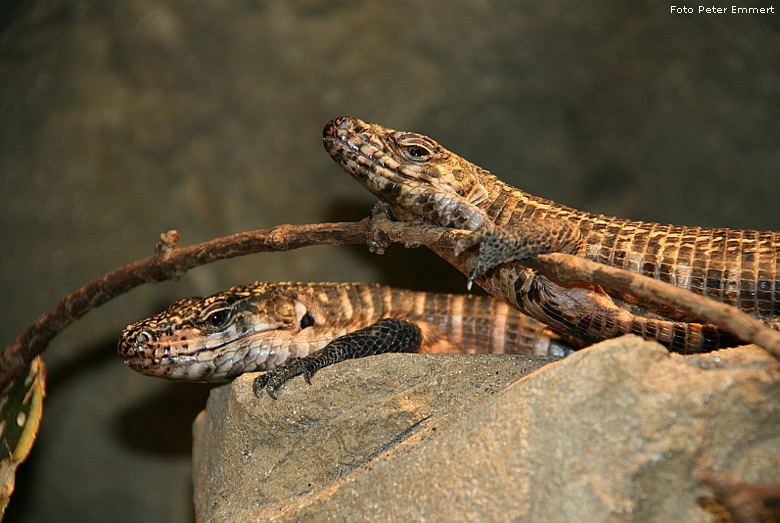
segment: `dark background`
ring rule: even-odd
[[[321,145],[321,129],[327,121],[343,113],[396,128],[420,131],[521,189],[585,210],[651,221],[777,230],[780,185],[780,15],[671,15],[670,4],[646,1],[536,2],[281,0],[189,1],[149,0],[7,1],[0,5],[0,308],[0,346],[4,346],[59,298],[105,272],[151,254],[159,234],[175,227],[185,244],[277,224],[359,219],[368,213],[374,199],[331,161]],[[6,521],[191,521],[190,423],[204,404],[208,387],[147,379],[125,368],[113,350],[122,328],[186,295],[207,294],[254,280],[373,281],[428,290],[464,290],[466,280],[429,253],[395,248],[385,257],[372,256],[362,247],[327,247],[235,259],[192,270],[179,282],[144,286],[92,312],[56,339],[45,355],[50,377],[42,428],[31,458],[21,467]]]

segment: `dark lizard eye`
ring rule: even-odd
[[[409,146],[405,146],[404,149],[408,155],[415,159],[420,159],[425,157],[430,156],[430,152],[422,146],[416,145],[411,145]]]
[[[438,150],[437,145],[426,137],[412,133],[400,133],[393,138],[400,152],[407,160],[420,163],[428,161]]]
[[[424,161],[431,155],[431,151],[430,151],[421,145],[414,144],[412,145],[403,145],[403,151],[404,155],[410,160],[417,162]]]
[[[228,323],[232,316],[232,309],[218,309],[208,314],[205,320],[211,327],[221,327]]]

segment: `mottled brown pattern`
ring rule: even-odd
[[[735,306],[777,328],[780,313],[780,233],[720,228],[689,227],[632,221],[579,211],[525,193],[500,181],[492,174],[449,151],[424,135],[397,131],[344,116],[329,123],[324,130],[325,147],[335,160],[362,184],[388,204],[394,218],[404,221],[420,221],[479,232],[499,230],[520,236],[553,227],[549,224],[571,223],[579,233],[566,240],[584,244],[582,254],[590,260],[652,277]],[[607,295],[600,289],[563,287],[515,263],[505,263],[476,281],[491,294],[556,329],[588,343],[630,332],[663,342],[670,349],[684,352],[703,351],[736,344],[740,341],[712,326],[695,323],[676,310],[638,302],[633,296]],[[433,249],[462,272],[469,275],[478,263],[473,249],[459,255],[451,250]],[[550,251],[548,238],[530,238],[526,241],[547,244]]]
[[[304,357],[322,348],[336,338],[366,327],[386,317],[416,323],[424,337],[418,352],[437,353],[496,353],[565,355],[573,348],[547,327],[500,302],[487,297],[414,292],[372,284],[346,283],[257,283],[238,287],[204,298],[185,298],[174,303],[169,309],[126,328],[118,345],[118,351],[127,365],[141,373],[172,379],[196,381],[216,381],[228,379],[245,372],[273,369],[285,364],[293,357]]]

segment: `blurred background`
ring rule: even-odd
[[[238,0],[175,2],[164,0],[6,0],[0,4],[0,252],[0,347],[7,344],[62,296],[110,270],[151,254],[160,233],[177,228],[184,245],[270,225],[360,219],[369,213],[374,199],[332,161],[321,144],[321,129],[329,119],[345,114],[397,128],[422,132],[521,189],[584,210],[650,221],[760,229],[779,229],[780,162],[780,15],[675,15],[668,4],[648,1],[481,1]],[[41,432],[29,460],[21,466],[6,521],[193,521],[190,424],[205,402],[209,387],[144,378],[125,368],[114,351],[122,327],[158,311],[182,296],[208,294],[254,280],[367,281],[434,291],[465,291],[465,279],[428,252],[395,247],[383,258],[357,246],[314,248],[228,260],[193,270],[179,281],[143,286],[92,312],[57,337],[44,356],[50,376]]]

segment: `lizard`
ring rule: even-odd
[[[387,352],[528,354],[563,357],[580,347],[554,333],[547,327],[501,302],[485,296],[417,292],[373,284],[347,283],[257,283],[235,287],[206,297],[182,298],[160,313],[128,326],[122,333],[117,350],[127,366],[143,374],[182,381],[227,381],[244,372],[269,371],[255,379],[253,387],[257,395],[264,389],[274,398],[282,385],[293,377],[303,374],[308,383],[317,370],[342,360]]]
[[[741,341],[712,325],[698,323],[671,308],[655,307],[623,294],[609,293],[592,285],[563,286],[522,264],[540,253],[563,252],[651,277],[734,306],[778,329],[780,314],[780,232],[704,227],[690,227],[628,220],[580,211],[524,192],[499,180],[495,175],[448,150],[423,134],[399,131],[345,116],[330,121],[323,130],[324,147],[339,165],[387,205],[390,216],[396,220],[431,224],[473,232],[468,241],[453,249],[437,248],[433,250],[493,296],[561,332],[588,344],[630,332],[662,343],[671,350],[684,353],[701,352],[739,345]]]

